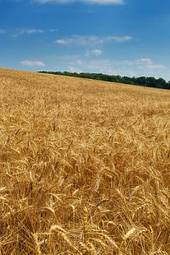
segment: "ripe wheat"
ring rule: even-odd
[[[161,90],[79,79],[60,76],[54,76],[13,71],[1,69],[0,74],[0,255],[27,255],[69,255],[73,254],[90,255],[168,255],[170,250],[169,239],[170,220],[169,215],[169,188],[170,152],[170,92]]]

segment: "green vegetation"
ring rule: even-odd
[[[92,79],[99,80],[107,81],[112,82],[122,83],[134,85],[138,85],[142,86],[158,88],[165,89],[170,89],[170,81],[168,82],[167,83],[164,79],[160,78],[157,79],[153,77],[144,77],[144,76],[136,78],[137,77],[131,77],[115,75],[110,75],[99,73],[82,73],[60,72],[42,71],[39,72],[42,73],[46,73],[56,75],[61,75],[77,77]]]

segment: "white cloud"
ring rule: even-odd
[[[132,37],[127,35],[119,36],[107,36],[103,37],[97,36],[88,36],[76,35],[72,35],[74,36],[59,38],[56,40],[56,44],[64,46],[75,45],[87,46],[96,45],[100,45],[105,43],[114,42],[120,43],[127,42],[133,39],[132,38]]]
[[[47,33],[57,33],[59,31],[58,28],[51,28],[47,29],[37,28],[17,28],[9,29],[11,28],[6,29],[0,28],[0,34],[6,34],[10,36],[15,37],[27,35],[33,35]]]
[[[18,31],[22,34],[31,34],[44,33],[44,30],[40,29],[25,29]]]
[[[124,4],[124,0],[33,0],[33,2],[43,4],[63,4],[67,3],[82,2],[92,4],[108,5],[120,5]]]
[[[140,68],[140,66],[143,67],[152,69],[156,69],[165,68],[165,66],[160,64],[154,63],[152,59],[150,58],[142,58],[136,61],[136,62],[139,66]]]
[[[74,35],[69,37],[60,38],[56,40],[56,43],[63,46],[74,45],[78,45],[85,46],[89,45],[102,44],[103,42],[103,38],[102,38],[95,36],[84,36],[78,35]]]
[[[130,59],[121,59],[107,58],[103,57],[97,58],[91,55],[70,55],[66,56],[62,55],[60,56],[52,56],[47,60],[51,63],[50,68],[55,71],[57,67],[58,70],[75,72],[93,72],[110,74],[114,75],[131,76],[137,76],[135,77],[144,76],[165,77],[167,77],[167,67],[160,64],[155,63],[152,59],[148,58]]]
[[[109,38],[107,38],[111,41],[120,42],[126,42],[132,40],[132,37],[127,35],[123,36],[112,36]]]
[[[16,29],[14,33],[13,32],[12,36],[15,37],[22,35],[28,35],[37,34],[41,34],[45,32],[43,29],[29,28],[18,28],[20,29]]]
[[[98,56],[102,55],[103,51],[103,50],[96,48],[97,49],[93,49],[87,50],[86,55],[87,56],[94,56],[98,57]]]
[[[49,31],[51,33],[58,32],[58,29],[56,28],[52,28],[48,30],[47,29],[47,33]]]
[[[21,65],[29,67],[45,67],[46,65],[43,61],[37,60],[24,60],[20,62]]]
[[[57,66],[58,66],[63,70],[68,70],[74,72],[95,72],[113,74],[120,73],[120,71],[113,61],[108,59],[99,59],[87,57],[75,56],[64,56],[66,57],[61,57],[57,59]]]
[[[33,35],[47,33],[54,33],[58,32],[58,29],[56,28],[43,29],[41,28],[17,28],[15,29],[10,29],[6,30],[0,29],[0,34],[3,33],[5,33],[13,37],[24,36],[24,35],[28,36]]]

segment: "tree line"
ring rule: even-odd
[[[111,75],[99,73],[84,73],[68,72],[66,71],[62,72],[56,71],[58,72],[46,71],[40,71],[40,73],[44,73],[56,75],[60,75],[76,77],[92,79],[97,80],[107,81],[112,82],[128,84],[149,87],[164,89],[170,89],[170,81],[166,82],[163,78],[147,77],[144,76],[140,77],[131,77],[116,75]]]

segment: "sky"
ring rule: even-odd
[[[162,77],[170,81],[170,1],[154,0],[0,0],[0,66],[5,67],[23,70],[31,70],[35,71],[40,70],[64,71],[79,72],[97,72],[117,75],[138,76],[149,76]]]

